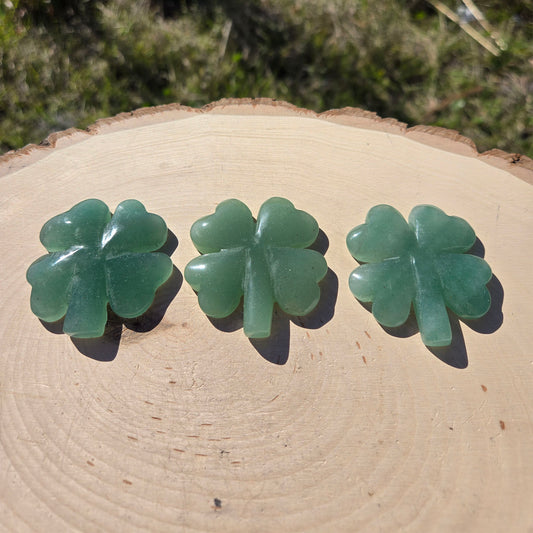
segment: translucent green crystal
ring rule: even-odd
[[[301,316],[310,312],[317,304],[320,298],[320,290],[318,283],[327,273],[327,263],[320,253],[306,248],[316,240],[319,230],[318,224],[314,218],[305,212],[295,209],[292,203],[282,198],[272,198],[263,203],[255,223],[249,208],[237,199],[226,200],[217,206],[215,213],[196,221],[191,229],[191,238],[197,249],[203,255],[192,260],[185,269],[185,278],[198,295],[200,307],[209,317],[220,318],[228,316],[236,309],[244,294],[243,309],[244,333],[251,338],[262,338],[270,336],[273,308],[276,301],[282,310],[291,315]]]
[[[89,338],[103,335],[107,319],[107,305],[120,317],[131,318],[144,314],[153,301],[156,289],[169,278],[173,268],[170,258],[162,253],[149,253],[163,246],[167,237],[167,227],[162,218],[155,214],[147,213],[143,205],[135,200],[127,200],[119,204],[113,216],[103,201],[90,199],[78,204],[68,211],[53,218],[44,225],[40,234],[40,240],[49,253],[33,263],[27,271],[27,280],[32,285],[31,306],[33,313],[48,323],[64,318],[63,331],[72,337]]]
[[[430,205],[419,205],[411,211],[408,224],[396,209],[387,205],[377,205],[369,211],[365,223],[353,229],[347,236],[347,246],[353,257],[363,264],[353,271],[349,279],[349,286],[355,297],[364,302],[372,302],[372,313],[380,324],[391,327],[399,326],[405,322],[413,306],[423,342],[428,346],[448,346],[451,342],[452,336],[447,307],[458,316],[466,319],[479,318],[489,310],[491,303],[490,294],[486,286],[492,275],[490,267],[482,258],[465,253],[473,247],[476,237],[474,231],[466,221],[460,218],[446,215],[442,210]]]

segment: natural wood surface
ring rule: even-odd
[[[144,110],[100,121],[86,132],[74,130],[52,135],[42,147],[32,146],[0,158],[0,295],[0,528],[9,531],[130,531],[297,532],[306,531],[533,531],[533,363],[532,330],[533,168],[529,159],[496,151],[479,155],[470,141],[453,132],[423,127],[414,128],[358,110],[334,111],[319,115],[284,104],[262,101],[223,101],[200,110],[174,106]],[[123,324],[114,319],[102,340],[74,341],[31,315],[25,272],[30,263],[45,252],[37,238],[43,222],[86,198],[101,198],[113,210],[123,199],[136,198],[165,219],[172,233],[166,246],[177,268],[146,317]],[[479,237],[475,253],[483,253],[495,276],[490,285],[494,305],[485,320],[454,324],[455,340],[451,348],[428,351],[411,325],[386,332],[348,291],[347,276],[357,265],[344,246],[347,232],[363,221],[370,206],[389,203],[407,216],[413,206],[427,202],[468,220]],[[323,283],[320,309],[300,321],[277,315],[271,340],[249,342],[239,327],[239,316],[212,322],[199,309],[195,293],[181,280],[184,267],[197,253],[188,236],[190,225],[226,198],[241,198],[255,214],[263,201],[273,196],[283,196],[318,219],[322,232],[316,246],[324,253],[331,270]]]

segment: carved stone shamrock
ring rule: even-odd
[[[143,205],[134,199],[120,202],[113,216],[102,200],[90,199],[78,204],[68,211],[53,218],[44,225],[40,234],[40,240],[49,253],[33,263],[27,271],[27,280],[32,285],[31,310],[41,319],[48,322],[56,321],[64,317],[63,331],[72,337],[89,338],[103,335],[107,319],[107,304],[118,315],[127,319],[143,314],[152,304],[156,289],[169,278],[173,268],[170,258],[162,253],[149,253],[163,246],[167,237],[167,227],[162,218],[155,214],[147,213]]]
[[[428,346],[445,346],[451,344],[452,336],[447,307],[460,317],[468,319],[482,317],[491,306],[490,294],[486,286],[492,275],[490,267],[482,258],[464,253],[472,248],[476,238],[474,231],[466,221],[460,218],[446,215],[442,210],[430,205],[419,205],[411,211],[408,224],[396,209],[387,205],[379,205],[372,208],[367,215],[366,223],[356,227],[347,235],[347,246],[353,257],[364,264],[355,269],[350,276],[349,285],[353,294],[362,302],[373,302],[372,313],[380,324],[391,327],[399,326],[405,322],[413,306],[423,342]]]
[[[326,275],[327,265],[323,256],[316,251],[307,249],[317,238],[319,228],[315,219],[305,212],[295,209],[292,203],[282,198],[272,198],[263,203],[255,223],[249,208],[245,204],[235,199],[227,200],[217,206],[215,213],[199,220],[191,227],[191,237],[196,247],[203,255],[192,260],[185,269],[185,278],[198,295],[200,307],[210,317],[221,318],[230,315],[236,308],[244,294],[243,312],[244,332],[250,338],[264,338],[270,335],[273,308],[275,301],[287,314],[301,316],[307,314],[317,305],[320,297],[319,281]]]

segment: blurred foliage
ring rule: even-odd
[[[476,5],[482,10],[506,48],[496,57],[424,0],[222,0],[218,1],[126,0],[0,0],[0,152],[43,140],[49,133],[73,126],[84,128],[98,118],[141,107],[176,102],[196,107],[224,97],[273,97],[318,111],[347,106],[360,107],[413,124],[432,124],[454,129],[473,139],[481,151],[493,148],[533,155],[533,4],[522,0],[476,0]],[[455,12],[461,2],[449,0],[445,2]]]

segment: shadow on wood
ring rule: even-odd
[[[318,329],[333,319],[338,292],[338,276],[329,268],[325,277],[319,284],[321,291],[320,301],[315,309],[307,315],[302,317],[296,317],[288,315],[275,304],[272,320],[271,336],[263,339],[249,339],[252,345],[262,357],[274,364],[282,365],[287,362],[290,348],[290,322],[307,329]],[[232,314],[227,317],[219,319],[208,317],[213,326],[223,332],[233,332],[243,327],[243,308],[241,300],[240,306]]]
[[[173,266],[173,271],[170,277],[156,292],[153,304],[143,315],[129,319],[124,319],[116,315],[109,309],[109,317],[105,332],[102,337],[91,339],[85,339],[71,338],[72,342],[81,353],[93,359],[100,361],[112,361],[117,355],[123,331],[123,326],[132,331],[139,333],[151,331],[161,322],[168,307],[180,289],[183,282],[183,276],[177,268]]]

